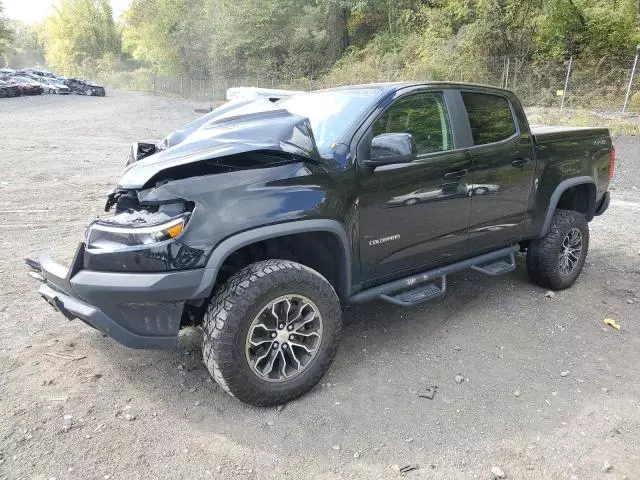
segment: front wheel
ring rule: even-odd
[[[544,237],[530,242],[527,253],[527,267],[530,279],[541,286],[555,290],[561,290],[570,287],[577,279],[583,267],[588,250],[589,242],[589,229],[584,214],[570,210],[558,209],[555,213],[548,233]]]
[[[268,260],[249,265],[235,274],[212,300],[206,312],[203,324],[203,358],[210,374],[223,389],[243,402],[258,406],[278,405],[299,397],[313,388],[330,366],[336,353],[342,324],[340,302],[331,284],[317,272],[303,265],[287,260]]]

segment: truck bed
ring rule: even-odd
[[[541,144],[563,140],[568,140],[583,139],[597,137],[601,137],[604,141],[608,143],[609,133],[607,129],[603,127],[573,127],[553,126],[533,125],[529,127],[536,143]]]

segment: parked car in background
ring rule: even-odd
[[[31,68],[27,68],[19,71],[18,73],[26,73],[30,75],[34,75],[41,78],[51,78],[55,79],[57,77],[51,72],[43,69]]]
[[[33,80],[27,77],[16,75],[12,76],[8,76],[0,77],[0,80],[16,85],[19,87],[22,95],[39,95],[43,93],[43,89],[39,82]]]
[[[67,78],[64,83],[70,88],[72,93],[83,95],[94,96],[105,96],[106,94],[105,90],[103,86],[83,79],[73,78]]]
[[[39,86],[43,89],[43,93],[50,93],[48,84],[46,82],[46,77],[42,77],[29,73],[25,72],[21,72],[13,75],[14,77],[17,76],[28,78],[30,80],[39,84]]]
[[[67,86],[61,81],[55,78],[44,77],[39,80],[43,88],[45,93],[54,94],[67,95],[71,93],[71,89]]]
[[[16,97],[21,95],[21,91],[18,85],[7,82],[0,80],[0,98],[9,97]]]

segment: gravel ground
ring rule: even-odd
[[[178,352],[138,351],[123,347],[77,321],[68,322],[37,296],[37,283],[26,275],[21,259],[46,251],[68,263],[88,221],[102,211],[106,195],[122,171],[127,145],[133,140],[154,140],[195,117],[192,104],[144,94],[116,92],[105,98],[71,96],[4,99],[0,104],[0,218],[2,222],[0,312],[0,478],[58,479],[227,478],[258,479],[396,478],[398,466],[417,465],[406,477],[444,479],[491,478],[491,467],[499,467],[511,479],[640,479],[640,202],[640,138],[617,138],[618,166],[610,210],[591,224],[591,247],[585,268],[576,286],[551,298],[528,281],[521,257],[517,272],[493,280],[470,272],[452,276],[447,296],[419,308],[401,309],[381,302],[347,310],[341,348],[329,373],[313,392],[281,409],[251,408],[228,396],[210,380],[202,364],[197,329],[184,332]],[[439,386],[433,400],[418,397],[430,384]],[[605,318],[617,319],[622,330],[616,331],[602,323]],[[54,353],[72,355],[75,359],[50,356]]]

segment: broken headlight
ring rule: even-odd
[[[94,222],[88,229],[86,235],[86,244],[88,249],[114,250],[131,247],[141,247],[175,239],[181,235],[189,218],[189,214],[184,214],[155,224],[143,223],[123,225],[112,222]]]

